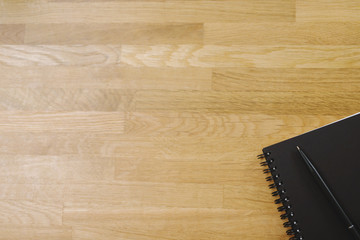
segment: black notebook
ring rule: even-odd
[[[288,227],[287,233],[294,240],[302,239],[309,240],[353,240],[352,236],[330,201],[323,193],[304,163],[296,147],[299,146],[306,153],[352,221],[359,227],[360,221],[360,113],[346,118],[309,132],[264,148],[262,154],[257,157],[266,159],[261,164],[266,167],[263,172],[269,175],[265,178],[270,183],[269,187],[274,189],[273,195],[279,197],[275,202],[278,206],[282,219],[287,219],[283,226]]]

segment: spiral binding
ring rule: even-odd
[[[276,189],[276,191],[272,192],[272,196],[278,196],[279,198],[275,200],[275,204],[281,204],[281,206],[277,208],[279,212],[282,212],[280,218],[284,220],[286,219],[288,220],[282,224],[286,228],[290,228],[285,232],[290,236],[289,240],[303,240],[304,238],[301,233],[299,226],[298,228],[298,223],[295,219],[295,215],[291,206],[289,197],[286,194],[286,189],[284,188],[283,183],[280,178],[280,176],[277,172],[277,169],[275,165],[275,160],[271,156],[271,152],[267,152],[257,156],[258,159],[265,159],[260,164],[261,166],[268,167],[262,171],[265,174],[270,174],[270,176],[265,177],[266,181],[271,182],[268,187],[271,189]]]

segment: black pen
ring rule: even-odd
[[[316,169],[309,159],[301,149],[297,146],[297,148],[307,166],[311,173],[317,181],[319,185],[325,194],[337,209],[345,222],[347,227],[352,233],[355,238],[355,239],[360,240],[360,234],[359,232],[348,216],[335,197],[328,187],[325,182]]]

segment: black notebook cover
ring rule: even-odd
[[[264,148],[262,156],[267,160],[262,164],[268,166],[265,172],[270,170],[268,181],[273,180],[275,184],[274,195],[278,194],[281,201],[278,206],[283,218],[289,218],[289,235],[295,233],[294,239],[317,240],[321,239],[332,240],[352,240],[353,238],[335,209],[323,193],[310,173],[296,148],[297,145],[305,152],[326,182],[329,187],[354,223],[359,227],[360,221],[360,113],[317,129],[279,143]]]

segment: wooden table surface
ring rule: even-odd
[[[265,146],[307,131],[359,111],[360,95],[360,3],[355,0],[198,0],[112,0],[1,0],[0,6],[0,240],[254,240],[286,240],[286,234],[256,156]]]

